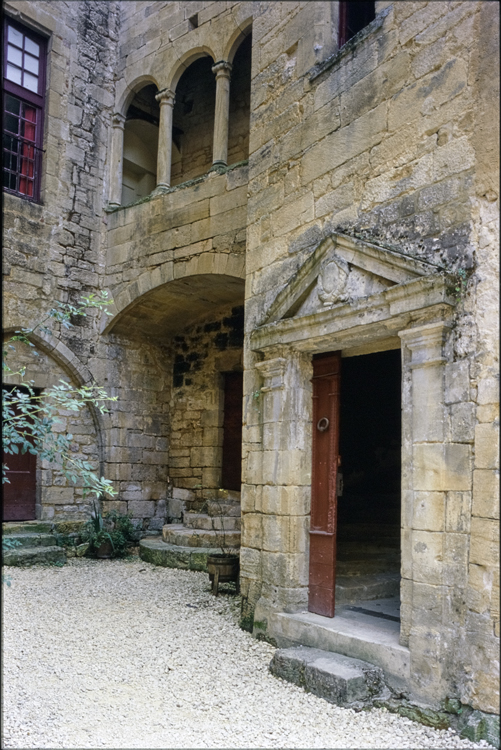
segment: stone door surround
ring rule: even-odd
[[[325,239],[278,295],[259,326],[250,334],[251,349],[265,358],[255,365],[262,379],[263,419],[270,414],[274,422],[294,424],[295,428],[281,431],[293,437],[277,444],[278,430],[263,430],[263,485],[311,485],[311,358],[313,353],[341,350],[352,355],[402,347],[402,524],[401,645],[408,645],[420,634],[412,599],[414,587],[426,581],[439,588],[445,586],[446,568],[434,554],[437,541],[431,533],[416,546],[416,532],[413,527],[414,507],[424,492],[442,492],[466,489],[470,479],[470,446],[449,442],[444,425],[444,367],[446,360],[444,350],[450,330],[454,301],[448,296],[446,275],[436,266],[345,235],[333,234]],[[256,607],[256,619],[263,620],[279,611],[290,612],[306,609],[308,554],[307,544],[301,547],[301,533],[296,533],[297,544],[283,543],[287,574],[279,586],[275,580],[263,581],[262,595]],[[429,614],[428,628],[442,629],[441,614]],[[266,463],[270,452],[274,458],[274,473],[267,472]],[[286,528],[286,519],[280,516],[276,528]],[[294,471],[281,470],[281,463],[286,468],[293,460],[295,465]],[[289,520],[292,524],[298,511],[291,507]],[[354,276],[350,295],[346,294],[350,276]],[[373,289],[374,293],[357,295],[357,288],[365,291]],[[426,659],[416,649],[415,659]]]

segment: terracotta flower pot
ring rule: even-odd
[[[96,549],[96,557],[100,559],[110,559],[113,555],[113,546],[110,540],[104,540]]]

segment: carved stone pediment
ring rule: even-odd
[[[284,319],[311,315],[364,297],[368,297],[385,291],[390,287],[417,279],[437,272],[438,268],[430,264],[367,242],[337,233],[324,239],[300,269],[293,275],[284,289],[280,292],[267,312],[263,325]]]

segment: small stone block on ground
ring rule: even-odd
[[[366,662],[342,655],[304,646],[277,650],[270,664],[270,670],[273,675],[293,683],[331,703],[341,706],[351,706],[369,701],[384,689],[383,673],[380,668]]]

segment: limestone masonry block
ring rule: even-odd
[[[437,585],[441,584],[443,579],[444,535],[441,533],[422,531],[413,531],[412,536],[413,558],[413,565],[412,574],[415,581]]]
[[[415,488],[419,490],[437,491],[458,490],[471,490],[471,450],[469,446],[460,444],[451,444],[431,443],[415,445],[413,450],[414,462],[413,476]]]
[[[499,470],[488,470],[476,469],[473,473],[473,495],[472,512],[474,516],[478,516],[484,518],[499,519],[499,497],[500,493],[499,478]]]
[[[417,530],[430,531],[443,531],[445,522],[445,494],[438,492],[415,492],[414,498],[413,528]]]
[[[470,492],[447,492],[445,527],[447,532],[460,532],[468,534],[470,530],[471,511],[472,501]]]
[[[481,424],[476,426],[475,431],[475,468],[482,469],[499,469],[499,423]]]

